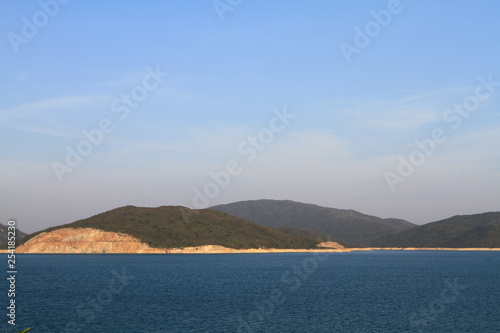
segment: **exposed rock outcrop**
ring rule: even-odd
[[[231,248],[224,247],[219,245],[203,245],[205,246],[188,247],[180,248],[176,248],[166,249],[166,253],[187,253],[185,254],[192,253],[234,253],[235,250]]]
[[[352,249],[346,249],[342,248],[336,249],[331,248],[315,249],[286,249],[266,248],[244,249],[237,249],[229,248],[217,245],[206,245],[202,246],[177,248],[166,249],[166,253],[179,254],[200,254],[233,253],[302,253],[325,252],[350,252]]]
[[[322,248],[338,249],[342,249],[346,248],[342,245],[336,242],[330,241],[326,241],[328,242],[323,242],[318,244],[317,247]]]
[[[129,235],[112,232],[107,232],[90,228],[64,228],[49,232],[45,232],[38,235],[17,248],[15,252],[22,253],[165,253],[165,249],[152,248],[148,245]]]

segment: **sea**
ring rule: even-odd
[[[216,332],[421,332],[500,332],[500,252],[478,251],[357,251],[341,253],[203,254],[71,254],[66,255],[20,254],[16,255],[15,297],[8,297],[9,281],[4,278],[1,286],[4,299],[1,332],[15,333],[31,327],[30,333],[105,333]],[[7,307],[11,298],[15,299],[15,326],[8,324]],[[7,268],[7,254],[1,256]],[[9,278],[6,267],[4,275]]]

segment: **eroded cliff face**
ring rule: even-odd
[[[203,245],[203,246],[175,248],[166,249],[166,253],[185,253],[183,254],[190,253],[235,253],[237,250],[218,245]]]
[[[342,249],[346,248],[342,245],[336,242],[330,241],[326,241],[328,242],[323,242],[317,245],[317,247],[323,248],[338,249]]]
[[[38,235],[21,246],[16,248],[16,252],[21,253],[165,253],[165,249],[152,248],[148,245],[129,235],[111,232],[107,232],[90,228],[65,228],[47,232]]]

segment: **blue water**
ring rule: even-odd
[[[375,251],[325,254],[235,254],[187,255],[17,255],[16,308],[16,328],[9,326],[6,315],[0,325],[1,332],[13,332],[30,327],[30,333],[71,332],[103,333],[108,332],[151,333],[160,332],[500,332],[500,252],[420,251]],[[2,287],[5,299],[8,287],[4,280]],[[7,262],[6,255],[1,255],[2,261]]]

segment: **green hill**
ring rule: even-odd
[[[416,228],[390,235],[381,236],[367,241],[367,244],[371,246],[390,247],[445,247],[456,248],[479,247],[493,247],[500,248],[500,212],[490,212],[481,214],[457,216],[420,226]]]
[[[264,227],[260,225],[234,217],[222,212],[210,209],[192,210],[179,206],[165,206],[154,208],[146,208],[129,206],[119,208],[68,224],[50,228],[30,235],[22,240],[23,243],[42,232],[49,232],[57,229],[70,227],[77,228],[92,228],[107,231],[127,234],[137,238],[153,247],[162,248],[185,247],[207,245],[219,245],[232,248],[307,248],[313,248],[318,242],[313,239],[297,236],[287,235],[269,227]]]
[[[344,241],[339,239],[332,238],[328,236],[308,229],[298,228],[289,228],[284,227],[275,229],[286,234],[296,236],[310,238],[317,240],[319,244],[319,242],[323,242],[330,241],[338,243],[342,245],[347,248],[357,247]]]
[[[385,219],[360,213],[356,211],[323,207],[317,205],[300,203],[287,200],[257,200],[255,201],[244,201],[215,206],[211,208],[266,226],[277,228],[305,228],[329,236],[336,239],[340,239],[352,244],[367,245],[364,240],[414,228],[416,225],[400,219]]]

